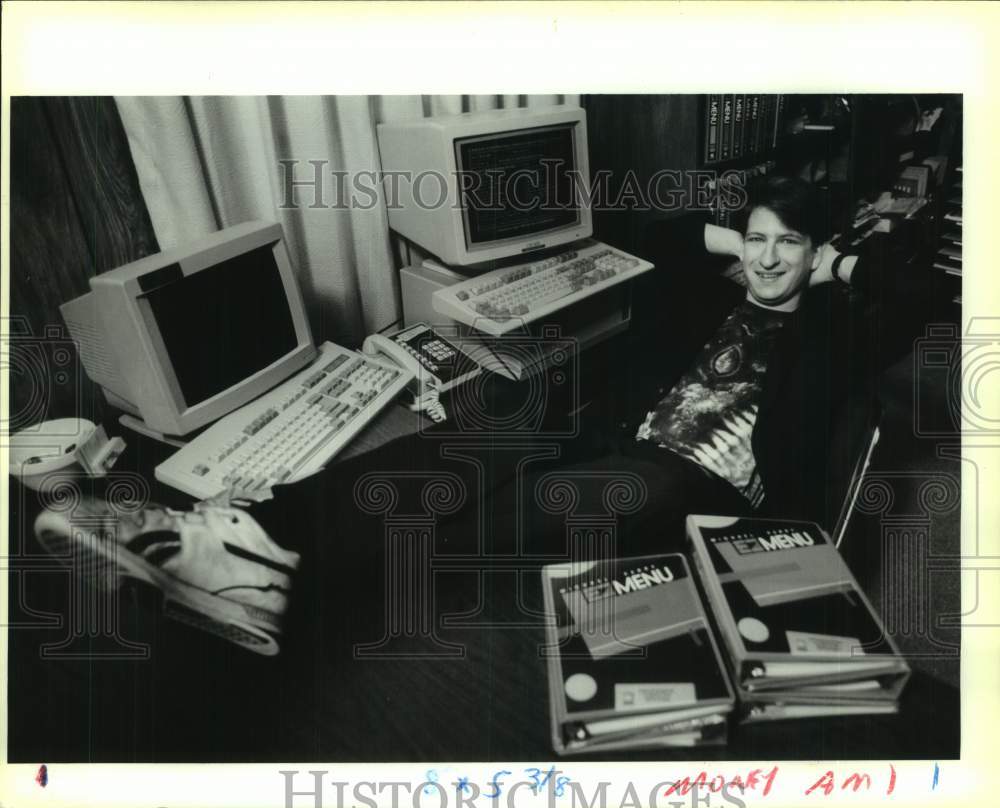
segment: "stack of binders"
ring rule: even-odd
[[[780,520],[693,515],[688,517],[687,530],[705,597],[718,628],[740,704],[738,718],[745,723],[807,717],[894,713],[910,670],[829,537],[814,523]]]
[[[667,554],[626,559],[549,565],[541,570],[548,621],[544,651],[547,661],[554,748],[560,755],[630,748],[693,746],[726,742],[726,719],[734,707],[734,695],[688,566],[682,554]]]

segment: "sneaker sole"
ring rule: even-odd
[[[117,543],[97,539],[92,531],[79,530],[70,523],[64,523],[57,528],[49,529],[44,524],[36,525],[36,534],[41,545],[51,555],[64,558],[78,576],[103,590],[118,590],[124,576],[155,586],[162,594],[164,614],[172,619],[214,634],[256,653],[271,656],[280,653],[277,638],[280,632],[278,619],[271,613],[249,605],[226,599],[189,584],[163,571]],[[74,532],[72,540],[64,531],[64,527]]]

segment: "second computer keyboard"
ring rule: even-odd
[[[589,240],[576,248],[530,263],[501,268],[436,291],[432,298],[435,311],[490,335],[500,336],[617,284],[631,279],[653,268],[652,264],[602,243]]]
[[[327,342],[319,347],[319,356],[305,369],[257,399],[219,420],[154,469],[157,480],[203,500],[228,490],[249,493],[294,480],[315,471],[338,452],[413,379],[411,373],[392,364]]]

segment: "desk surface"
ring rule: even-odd
[[[365,472],[365,451],[417,428],[420,417],[398,406],[357,445],[354,460],[341,459],[341,476],[305,507],[274,508],[259,519],[280,543],[303,554],[279,657],[262,658],[197,630],[163,618],[157,593],[129,586],[108,602],[72,581],[66,570],[43,554],[30,529],[39,507],[37,495],[9,479],[12,570],[10,593],[8,750],[11,762],[177,762],[549,760],[553,758],[542,642],[540,577],[536,567],[444,557],[431,570],[433,597],[388,582],[386,517],[353,513],[344,489]],[[726,747],[599,756],[606,759],[948,759],[959,754],[959,691],[916,667],[896,716],[829,719],[734,728]],[[134,438],[116,473],[142,472],[148,480],[164,449]],[[151,499],[180,506],[184,498],[153,483]],[[400,469],[423,470],[427,460],[406,452]],[[89,614],[93,631],[66,618]],[[85,481],[83,487],[101,494],[108,483]],[[406,619],[407,615],[433,627],[432,636]],[[442,531],[434,542],[461,538]]]

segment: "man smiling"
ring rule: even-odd
[[[749,295],[759,305],[782,311],[794,311],[798,306],[806,280],[818,266],[821,252],[814,248],[810,237],[787,226],[775,212],[763,207],[757,207],[749,218],[746,235],[743,241],[744,263]]]

